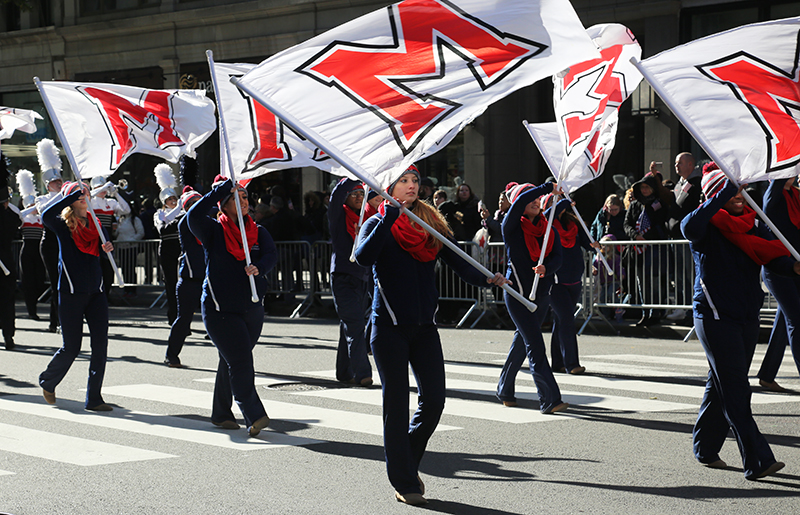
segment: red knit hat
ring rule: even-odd
[[[713,161],[703,166],[703,176],[701,182],[701,188],[706,199],[710,198],[720,191],[724,187],[726,176]]]
[[[528,183],[521,184],[516,184],[506,191],[506,195],[508,199],[511,203],[515,202],[521,193],[528,189],[535,187],[535,185]]]

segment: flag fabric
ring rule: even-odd
[[[614,146],[620,106],[637,87],[642,79],[641,74],[630,61],[641,57],[641,47],[632,32],[625,26],[618,24],[599,24],[585,30],[600,52],[601,57],[575,64],[553,76],[554,90],[554,108],[557,122],[556,127],[560,137],[562,157],[557,177],[568,192],[578,188],[601,174]]]
[[[42,120],[41,115],[34,111],[0,106],[0,140],[10,138],[15,130],[31,134],[36,132],[36,120]]]
[[[251,97],[230,82],[230,77],[241,77],[257,65],[240,63],[234,64],[214,62],[210,71],[216,75],[216,93],[221,101],[233,166],[237,180],[250,179],[269,172],[281,169],[312,166],[325,171],[336,173],[339,164],[287,126],[272,113]],[[220,167],[224,176],[230,177],[229,166],[222,139],[221,138]]]
[[[318,134],[384,186],[388,185],[411,164],[439,150],[492,103],[521,88],[563,69],[565,65],[598,57],[598,53],[568,0],[405,0],[366,15],[284,51],[261,63],[241,79],[243,86],[291,115],[310,131]]]
[[[661,53],[640,63],[643,73],[659,95],[721,168],[742,183],[796,176],[800,171],[800,84],[798,65],[800,45],[800,18],[791,18],[744,26],[697,40]]]
[[[50,115],[60,124],[65,140],[61,143],[70,147],[81,178],[112,175],[128,156],[135,153],[149,154],[176,163],[183,154],[195,158],[195,149],[213,133],[216,127],[214,102],[205,96],[205,90],[153,90],[114,84],[59,82],[40,82],[40,91],[49,103]]]

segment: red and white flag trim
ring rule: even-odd
[[[555,73],[570,64],[599,56],[568,0],[405,0],[361,17],[278,54],[263,62],[240,80],[249,89],[267,98],[358,164],[380,183],[387,185],[409,165],[441,149],[464,127],[494,102],[519,89]]]
[[[790,18],[744,26],[700,39],[666,51],[640,62],[654,87],[673,111],[680,116],[686,127],[720,165],[740,182],[753,182],[770,179],[796,176],[800,171],[800,26],[800,18]]]
[[[61,143],[70,147],[82,178],[111,175],[133,153],[145,153],[176,163],[183,154],[195,158],[195,151],[216,129],[215,109],[213,101],[206,97],[204,90],[153,90],[114,84],[59,82],[41,82],[42,95],[46,95],[53,110],[51,114],[62,127],[65,140]]]

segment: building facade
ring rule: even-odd
[[[257,62],[345,22],[390,3],[371,0],[30,0],[30,9],[20,9],[13,0],[0,0],[0,105],[38,110],[46,118],[35,135],[19,134],[3,143],[3,152],[12,159],[11,171],[22,168],[38,171],[34,150],[36,141],[44,137],[56,137],[31,78],[117,83],[158,89],[203,88],[213,93],[204,51],[212,49],[217,62]],[[550,173],[521,123],[552,121],[552,86],[547,79],[517,92],[492,106],[442,151],[418,164],[422,172],[446,186],[458,175],[491,207],[505,184],[511,181],[543,182]],[[747,23],[800,15],[800,1],[770,0],[751,1],[679,0],[572,0],[584,26],[612,22],[625,24],[639,38],[645,58],[681,43]],[[607,194],[618,189],[611,176],[617,173],[639,179],[652,161],[661,162],[665,178],[675,178],[672,163],[676,154],[687,149],[702,157],[703,152],[645,84],[635,93],[641,101],[633,111],[631,100],[622,106],[616,147],[603,177],[577,192],[584,216],[592,216]],[[263,177],[260,187],[282,183],[298,206],[304,191],[327,189],[331,177],[312,168],[273,173]],[[155,194],[152,170],[158,160],[145,156],[133,156],[110,180],[125,178],[141,196]],[[199,187],[206,186],[217,172],[219,160],[218,137],[212,136],[198,151]]]

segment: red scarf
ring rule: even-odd
[[[800,228],[800,190],[792,186],[789,190],[784,189],[783,194],[787,204],[788,212],[790,219],[794,226]]]
[[[574,223],[570,223],[569,229],[565,229],[559,219],[554,219],[553,224],[557,230],[561,240],[562,246],[566,248],[572,248],[575,246],[578,233],[578,226]]]
[[[345,214],[345,220],[346,226],[348,233],[355,242],[356,237],[356,233],[360,218],[359,214],[345,204],[343,207]],[[365,214],[365,220],[366,218],[366,212]]]
[[[415,259],[422,262],[429,262],[435,259],[440,249],[439,245],[436,245],[436,240],[430,241],[434,238],[429,235],[426,231],[413,227],[409,218],[405,213],[401,213],[398,218],[391,227],[391,232],[395,239],[402,249],[408,252]],[[385,203],[381,203],[378,209],[381,215],[385,215]]]
[[[541,252],[541,246],[538,239],[543,238],[547,227],[547,221],[540,213],[533,222],[524,216],[521,217],[521,226],[523,231],[525,242],[530,254],[531,259],[535,262],[538,262]],[[545,257],[551,252],[553,243],[553,236],[549,237]]]
[[[239,226],[237,221],[220,212],[218,219],[222,225],[227,251],[240,261],[246,260]],[[245,231],[250,251],[258,239],[258,228],[253,220],[249,216],[244,216]]]
[[[749,256],[755,262],[759,265],[765,265],[777,257],[788,256],[791,252],[778,240],[766,240],[760,237],[746,233],[754,227],[756,214],[750,207],[745,205],[743,214],[739,216],[733,216],[722,208],[712,217],[711,222],[725,237]]]
[[[86,226],[78,223],[75,229],[70,233],[79,251],[84,253],[96,256],[100,256],[100,247],[99,243],[100,237],[97,228],[91,218],[91,213],[87,213],[87,221]]]

